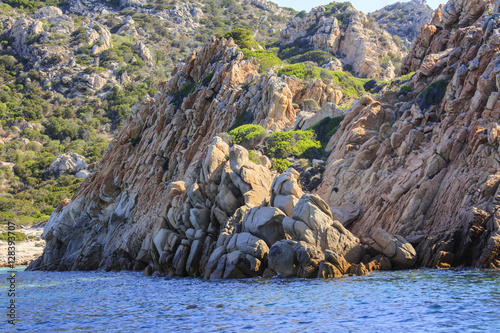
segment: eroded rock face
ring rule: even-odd
[[[435,13],[433,24],[423,27],[410,54],[405,60],[405,72],[417,71],[409,84],[413,90],[407,100],[416,99],[414,104],[401,101],[401,93],[388,90],[380,92],[377,97],[364,97],[349,110],[339,129],[328,144],[331,154],[327,162],[322,184],[316,192],[333,208],[348,203],[360,208],[360,216],[352,222],[351,231],[364,238],[370,237],[379,228],[411,240],[418,256],[417,265],[433,267],[438,266],[474,265],[480,267],[499,266],[500,243],[497,212],[498,172],[499,164],[497,132],[499,115],[500,67],[498,9],[494,9],[491,1],[449,1],[446,8],[450,14],[453,7],[457,13],[447,18],[442,7]]]
[[[296,200],[286,204],[278,195],[300,197],[302,193],[296,182],[297,175],[284,175],[274,191],[275,207],[269,207],[274,174],[270,169],[270,163],[256,164],[249,160],[247,149],[237,145],[231,147],[216,135],[227,130],[241,113],[248,109],[256,123],[262,124],[267,129],[278,130],[295,123],[295,111],[291,105],[295,98],[302,98],[309,84],[278,77],[272,73],[262,76],[257,73],[258,64],[253,60],[245,60],[232,40],[213,39],[175,69],[171,80],[161,85],[155,99],[137,104],[133,109],[122,130],[108,148],[105,155],[92,174],[88,176],[71,201],[60,211],[52,215],[46,229],[48,244],[43,258],[36,264],[47,269],[146,269],[148,274],[156,271],[161,274],[223,278],[261,275],[267,264],[267,254],[272,243],[286,238],[282,223],[285,214],[280,209],[282,202],[291,212]],[[321,103],[327,103],[336,98],[329,86],[316,84],[312,91]]]
[[[281,32],[281,39],[283,44],[290,44],[307,42],[313,47],[336,55],[341,54],[344,68],[348,65],[360,76],[381,79],[392,79],[395,75],[392,62],[382,64],[383,60],[389,53],[401,56],[405,56],[388,33],[382,29],[371,29],[367,27],[368,20],[366,16],[349,5],[337,4],[327,8],[320,6],[313,9],[303,17],[295,17],[287,24],[287,28]],[[338,69],[338,65],[332,64],[327,64],[326,68]],[[383,39],[383,43],[378,42]]]
[[[259,76],[254,60],[245,60],[231,40],[213,39],[175,69],[172,80],[161,85],[155,99],[137,104],[120,133],[108,148],[104,157],[68,203],[53,213],[43,234],[48,244],[43,256],[30,268],[57,269],[145,269],[145,274],[189,275],[215,279],[257,276],[266,272],[305,277],[335,277],[342,273],[363,275],[374,269],[389,269],[393,266],[408,267],[415,257],[408,243],[417,251],[416,265],[443,267],[461,265],[498,265],[500,230],[497,214],[500,159],[498,155],[500,70],[497,7],[491,15],[482,15],[474,25],[442,30],[447,37],[427,45],[421,38],[414,47],[425,49],[422,63],[408,62],[418,70],[404,93],[386,87],[376,96],[365,96],[352,106],[327,148],[331,151],[321,185],[315,195],[299,193],[295,172],[289,170],[283,175],[275,175],[269,164],[259,165],[249,160],[247,149],[236,145],[231,147],[216,135],[227,130],[245,110],[268,130],[283,129],[296,123],[292,102],[314,94],[321,106],[336,98],[325,85],[313,83],[306,84],[270,73]],[[383,254],[370,259],[366,247],[334,217],[330,209],[350,223],[350,229]],[[408,240],[377,232],[378,228]]]

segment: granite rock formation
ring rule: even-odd
[[[249,160],[249,152],[240,145],[230,146],[216,135],[227,130],[238,116],[247,112],[254,121],[269,130],[281,130],[295,123],[294,99],[313,96],[322,104],[336,101],[338,93],[321,82],[303,83],[298,79],[280,78],[271,72],[264,76],[258,75],[256,59],[245,60],[232,40],[214,39],[177,67],[171,80],[163,84],[154,99],[137,104],[120,133],[108,148],[103,158],[84,182],[70,202],[55,211],[46,225],[43,236],[48,242],[43,257],[31,266],[40,269],[146,269],[146,273],[199,276],[210,278],[231,278],[261,275],[267,266],[269,249],[275,242],[288,238],[282,220],[293,211],[303,193],[297,183],[297,174],[293,169],[276,176],[269,163],[257,164]],[[360,245],[356,238],[341,229],[333,239],[330,219],[314,232],[322,235],[330,244],[319,248],[342,250],[351,249],[350,243]]]
[[[359,76],[380,79],[391,79],[395,77],[395,67],[391,60],[386,61],[387,56],[392,56],[393,60],[397,58],[401,59],[404,55],[389,33],[384,30],[369,25],[366,15],[349,5],[341,4],[333,4],[326,6],[320,6],[313,9],[303,17],[295,17],[288,24],[286,29],[281,31],[281,41],[283,45],[308,45],[313,48],[328,52],[340,58],[345,69],[351,66],[353,71]]]
[[[429,24],[433,15],[433,10],[430,8],[425,0],[412,0],[407,2],[398,2],[394,4],[386,6],[379,10],[372,12],[367,15],[368,19],[373,19],[378,25],[392,35],[397,35],[408,48],[417,37],[421,27],[425,24]]]
[[[350,227],[352,232],[366,239],[373,238],[379,228],[404,237],[414,246],[418,255],[417,265],[435,267],[461,266],[496,267],[500,265],[500,226],[497,214],[498,200],[498,118],[500,110],[499,94],[500,88],[500,40],[499,1],[464,1],[454,0],[439,8],[430,25],[423,26],[413,48],[404,62],[403,72],[417,71],[407,86],[411,92],[384,89],[376,96],[365,96],[349,110],[339,131],[331,138],[328,147],[331,151],[322,183],[317,192],[332,207],[351,204],[361,208],[360,215]]]
[[[380,86],[377,95],[367,95],[353,104],[326,148],[331,151],[320,186],[314,193],[304,193],[299,186],[297,171],[289,169],[280,175],[271,169],[269,163],[256,164],[245,147],[226,143],[218,134],[227,131],[239,115],[246,115],[271,132],[295,127],[297,112],[292,103],[313,93],[321,108],[338,98],[333,89],[319,82],[306,84],[296,79],[276,76],[272,71],[260,76],[255,59],[245,59],[232,40],[213,39],[176,68],[171,80],[162,84],[155,98],[138,104],[102,159],[69,202],[63,203],[51,216],[43,235],[47,242],[44,255],[31,265],[30,269],[68,270],[72,269],[143,270],[145,275],[198,276],[214,279],[265,276],[337,277],[346,274],[365,275],[371,270],[421,266],[442,268],[455,266],[500,267],[500,223],[498,217],[499,161],[500,22],[499,2],[453,0],[435,13],[431,25],[424,26],[404,64],[404,72],[416,71],[409,81]]]

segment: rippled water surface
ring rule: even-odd
[[[466,270],[462,271],[416,270],[412,271],[374,273],[365,277],[349,277],[328,280],[274,279],[267,280],[255,279],[224,281],[206,281],[198,279],[170,279],[147,277],[131,272],[110,273],[98,272],[17,272],[17,310],[21,320],[13,327],[7,326],[5,314],[0,329],[24,332],[53,332],[66,331],[89,332],[132,332],[136,331],[165,332],[193,331],[198,332],[429,332],[500,332],[500,273],[492,271]],[[0,282],[2,306],[7,303],[6,271],[2,270]]]

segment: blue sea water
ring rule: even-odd
[[[500,332],[500,272],[481,270],[434,270],[421,269],[395,272],[376,272],[364,277],[346,277],[338,279],[252,279],[217,281],[188,278],[169,279],[154,277],[144,277],[138,272],[17,272],[17,287],[16,308],[19,320],[15,326],[9,325],[5,313],[0,324],[0,331],[15,332],[225,332]],[[4,268],[0,273],[1,280],[0,287],[2,308],[7,305],[7,274]]]

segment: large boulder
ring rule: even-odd
[[[303,191],[298,184],[299,173],[293,168],[288,168],[285,172],[281,174],[276,176],[271,186],[271,206],[276,207],[282,210],[286,215],[290,217],[292,216],[295,205],[303,195]]]
[[[296,258],[295,257],[294,247],[297,243],[297,241],[289,240],[282,240],[275,243],[271,247],[269,251],[269,258],[268,263],[271,270],[284,276],[295,276],[297,272]]]
[[[75,153],[66,153],[64,154],[58,155],[55,159],[51,164],[48,169],[49,172],[54,172],[58,176],[64,173],[69,173],[73,174],[85,169],[89,166],[85,161],[83,156]]]
[[[269,248],[263,240],[258,238],[247,232],[238,233],[230,236],[226,246],[222,245],[216,248],[211,255],[208,261],[204,274],[205,278],[216,279],[243,278],[256,276],[262,273],[263,266],[262,263],[267,261]]]
[[[285,238],[285,235],[282,222],[286,215],[278,208],[270,207],[256,207],[249,210],[245,216],[242,223],[242,231],[251,233],[251,234],[260,238],[266,242],[268,246],[270,246],[280,240]]]
[[[392,264],[396,268],[402,268],[402,269],[411,267],[417,262],[417,255],[415,250],[411,244],[404,238],[398,235],[392,235],[379,227],[372,236],[371,239],[367,239],[366,243],[375,250],[389,258]]]
[[[273,179],[270,170],[264,166],[256,164],[249,160],[249,155],[247,150],[243,146],[235,145],[229,150],[229,161],[230,171],[226,168],[224,171],[229,174],[230,179],[243,195],[245,204],[255,206],[260,206],[265,199],[269,197],[270,189]]]
[[[293,210],[293,218],[286,217],[283,221],[283,225],[285,230],[293,239],[314,245],[322,251],[330,250],[342,255],[350,262],[358,262],[363,254],[363,250],[358,239],[342,226],[340,222],[334,221],[328,205],[318,195],[304,194]]]

